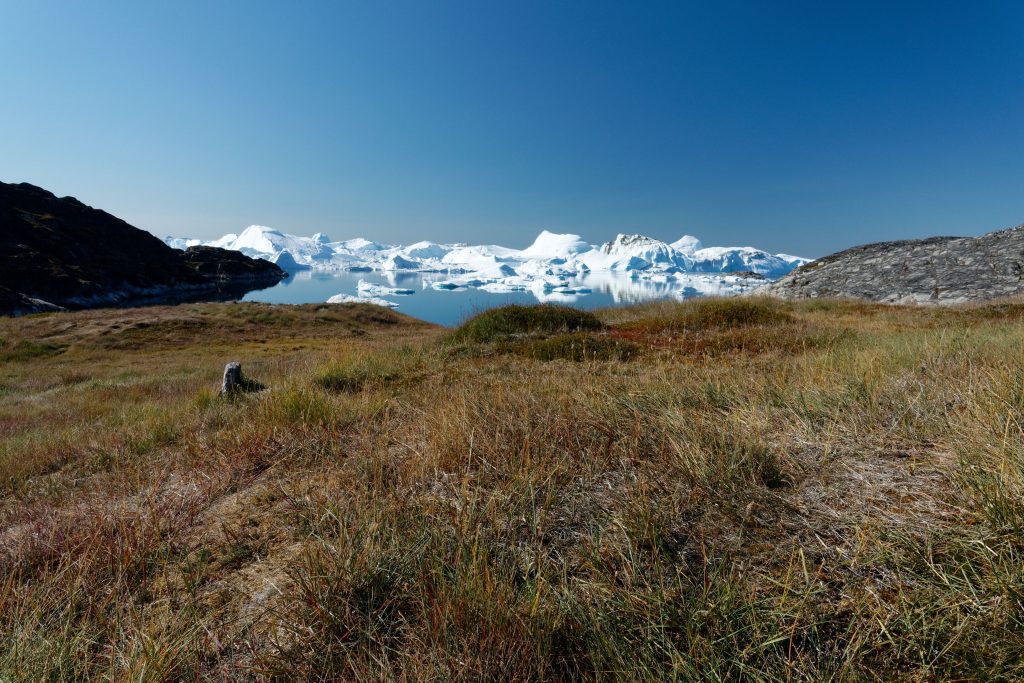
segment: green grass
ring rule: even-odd
[[[19,362],[58,355],[64,352],[66,347],[62,345],[44,342],[39,342],[22,339],[12,343],[4,339],[0,339],[0,362]]]

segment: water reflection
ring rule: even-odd
[[[589,309],[636,303],[657,299],[736,294],[756,287],[760,282],[726,275],[658,274],[651,276],[635,273],[594,272],[559,283],[560,287],[555,288],[540,281],[523,283],[524,289],[517,291],[489,291],[475,287],[459,287],[448,291],[433,288],[434,283],[459,280],[458,276],[441,273],[391,272],[334,272],[305,271],[296,273],[276,286],[246,294],[244,300],[277,303],[320,303],[337,294],[357,295],[360,280],[387,287],[415,290],[415,295],[385,297],[399,305],[396,310],[418,318],[445,325],[455,325],[468,316],[488,308],[509,303],[524,304],[542,302],[568,304]]]

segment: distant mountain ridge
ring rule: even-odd
[[[1024,294],[1024,225],[973,237],[934,237],[926,239],[872,243],[855,247],[824,257],[805,265],[764,288],[764,293],[792,299],[825,297],[868,300],[889,303],[953,304],[994,299]]]
[[[246,282],[273,284],[286,275],[279,267],[225,250],[180,251],[170,248],[159,239],[102,210],[95,209],[71,197],[59,198],[42,188],[26,183],[14,184],[0,183],[0,314],[15,314],[62,308],[85,308],[164,296],[179,296],[187,292],[218,294]]]

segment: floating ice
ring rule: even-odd
[[[373,283],[360,279],[357,285],[357,290],[360,297],[373,297],[402,295],[402,296],[415,294],[415,290],[411,289],[390,287]]]
[[[326,303],[336,304],[345,303],[361,303],[372,304],[387,307],[398,307],[397,303],[381,298],[354,296],[347,294],[338,294],[329,298]]]

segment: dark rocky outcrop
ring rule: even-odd
[[[193,246],[185,249],[183,258],[186,265],[207,279],[219,282],[241,282],[245,281],[262,282],[271,281],[276,283],[281,277],[282,270],[278,265],[262,259],[254,259],[239,252],[210,246]]]
[[[952,304],[993,299],[1024,293],[1024,225],[975,237],[935,237],[926,239],[875,243],[852,248],[815,260],[764,288],[758,292],[792,299],[825,297],[869,300],[890,303],[917,303]]]
[[[62,310],[62,307],[37,299],[35,299],[11,290],[5,287],[0,286],[0,314],[19,315],[42,312]]]
[[[159,239],[103,211],[88,206],[71,197],[59,198],[47,191],[27,183],[13,184],[0,183],[0,314],[16,314],[58,308],[76,308],[167,300],[222,298],[236,293],[240,283],[271,285],[286,275],[275,265],[223,250],[203,251],[191,254],[170,248]]]

